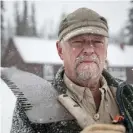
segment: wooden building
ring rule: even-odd
[[[108,60],[108,69],[111,74],[117,78],[121,79],[128,82],[128,83],[133,84],[133,58],[132,60],[133,56],[133,46],[130,46],[126,45],[122,47],[119,45],[113,44],[109,44],[108,51],[108,56],[107,54]]]
[[[4,55],[1,62],[2,67],[10,67],[14,66],[18,68],[19,69],[33,73],[48,80],[52,80],[54,77],[56,72],[59,68],[61,66],[62,62],[58,56],[56,50],[56,42],[57,41],[53,40],[50,41],[37,38],[21,37],[14,37],[9,40],[8,46]]]

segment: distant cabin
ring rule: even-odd
[[[4,67],[8,67],[15,66],[19,69],[33,73],[41,77],[51,81],[54,77],[56,73],[59,68],[63,63],[61,59],[59,57],[56,48],[56,40],[46,40],[38,38],[28,37],[21,37],[15,36],[9,40],[8,46],[4,55],[1,62],[3,68]],[[118,44],[109,44],[108,48],[108,52],[107,59],[106,63],[108,71],[114,76],[121,79],[125,80],[129,83],[133,84],[133,46],[129,46],[125,45],[122,49]]]
[[[115,77],[126,81],[131,84],[133,84],[133,46],[126,45],[122,47],[118,45],[114,44],[109,44],[108,49],[108,53],[107,57],[108,61],[108,68],[107,68],[110,73]]]
[[[9,40],[8,46],[3,57],[1,63],[3,68],[4,67],[10,67],[14,66],[21,70],[27,71],[35,74],[39,76],[48,80],[52,80],[54,77],[57,71],[62,64],[62,62],[58,55],[57,51],[56,50],[56,41],[54,40],[46,40],[38,38],[22,37],[14,37]]]

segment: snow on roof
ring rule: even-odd
[[[52,64],[62,64],[62,62],[59,56],[58,55],[56,48],[56,40],[46,40],[38,38],[22,37],[14,37],[13,40],[16,47],[24,61],[28,63],[36,63],[45,64],[43,63]]]
[[[18,50],[24,61],[30,63],[51,64],[62,64],[62,61],[58,55],[56,47],[56,40],[46,40],[38,38],[22,37],[14,37],[13,40],[15,45]],[[115,44],[109,44],[108,47],[108,52],[107,57],[109,64],[109,66],[122,66],[120,67],[128,66],[133,67],[133,46],[124,46],[124,50],[121,49],[119,45]]]
[[[125,67],[123,66],[133,67],[133,46],[126,45],[124,46],[124,50],[121,49],[119,45],[113,44],[109,44],[108,49],[107,58],[109,62],[109,66],[118,66]]]

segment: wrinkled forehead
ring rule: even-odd
[[[105,39],[105,37],[101,35],[91,34],[83,34],[81,35],[75,36],[69,39],[71,42],[71,40],[84,39],[88,39],[88,38],[100,40]]]

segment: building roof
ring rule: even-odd
[[[109,62],[109,66],[124,66],[122,67],[126,66],[129,67],[133,67],[133,58],[132,60],[133,56],[133,46],[126,45],[125,44],[124,49],[121,49],[119,45],[113,44],[109,44],[108,49],[108,51],[107,58]]]
[[[13,40],[14,43],[24,61],[28,63],[32,63],[47,64],[62,64],[62,61],[58,55],[56,48],[56,40],[46,40],[38,38],[22,37],[14,37]],[[108,53],[107,57],[109,64],[109,66],[119,66],[124,67],[126,66],[133,67],[133,46],[129,46],[125,45],[124,48],[124,50],[121,49],[119,45],[115,44],[109,44],[108,49]]]
[[[54,40],[46,40],[38,38],[22,37],[14,37],[13,40],[14,43],[23,60],[28,63],[34,63],[45,64],[43,63],[48,64],[46,63],[51,64],[61,64],[62,62],[59,56],[58,55],[56,48],[56,41]]]

